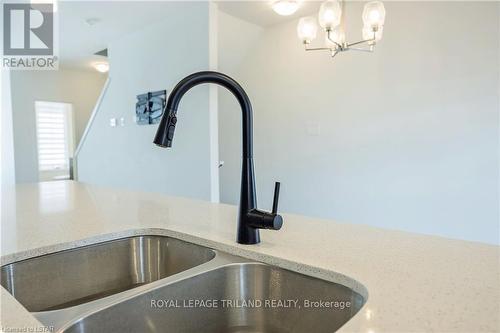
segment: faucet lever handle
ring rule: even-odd
[[[272,210],[272,211],[273,214],[277,214],[278,209],[278,205],[280,188],[280,182],[275,182],[274,195]]]

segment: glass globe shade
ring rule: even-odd
[[[378,1],[373,1],[366,4],[363,11],[362,18],[365,26],[378,28],[383,26],[385,21],[385,14],[386,16],[385,8],[382,2]]]
[[[322,3],[320,9],[318,18],[320,26],[325,29],[329,30],[334,28],[340,24],[342,11],[341,6],[339,1],[333,0],[329,0]]]
[[[309,43],[316,38],[317,34],[317,25],[316,21],[314,17],[308,16],[310,17],[304,17],[300,19],[297,28],[297,34],[299,39],[304,43]]]

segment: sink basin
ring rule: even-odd
[[[251,262],[229,264],[165,285],[91,313],[66,327],[63,332],[72,333],[99,332],[226,332],[333,332],[343,325],[362,307],[364,300],[361,295],[344,286],[264,264]],[[306,307],[308,301],[315,306]]]
[[[173,275],[209,261],[215,257],[215,251],[200,246],[168,237],[152,236],[136,236],[107,242],[28,259],[1,267],[1,285],[6,289],[30,312],[36,312],[62,309],[105,297]]]
[[[333,332],[343,325],[358,312],[366,301],[367,292],[357,281],[350,281],[349,285],[356,286],[361,294],[343,285],[323,280],[168,237],[156,236],[135,236],[64,251],[20,261],[1,267],[1,284],[29,311],[43,324],[53,328],[57,333],[116,332],[175,332],[215,332],[219,333],[256,332]]]

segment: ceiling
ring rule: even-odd
[[[139,29],[144,26],[163,19],[170,6],[180,6],[181,2],[163,1],[58,1],[60,43],[59,48],[61,67],[85,70],[93,70],[91,63],[105,58],[93,54],[106,48],[110,42]],[[265,27],[280,23],[306,15],[315,11],[319,6],[319,2],[313,1],[303,1],[298,11],[290,16],[280,16],[272,10],[270,1],[217,1],[218,8],[224,12],[255,24]]]
[[[131,2],[103,1],[60,1],[58,5],[59,21],[59,53],[62,67],[92,70],[91,62],[106,59],[99,56],[93,56],[94,53],[106,48],[108,43],[151,23],[163,19],[166,11],[175,3],[164,1],[143,2],[135,1]],[[93,25],[89,25],[86,20],[98,21]]]
[[[296,13],[289,16],[280,16],[273,11],[271,6],[273,2],[268,0],[261,1],[257,0],[251,1],[229,1],[221,0],[216,2],[220,10],[226,13],[244,20],[261,26],[266,27],[299,18],[300,17],[308,15],[318,10],[321,2],[317,1],[300,1],[300,6]]]

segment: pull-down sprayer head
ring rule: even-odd
[[[154,143],[159,146],[164,148],[171,147],[174,135],[176,122],[177,124],[176,110],[172,110],[166,108],[164,112],[166,112],[161,120],[154,139]]]

